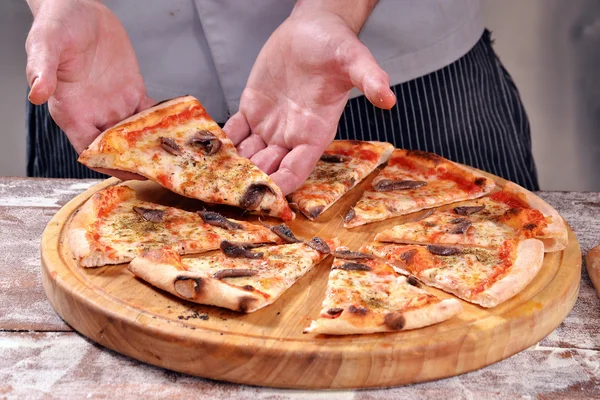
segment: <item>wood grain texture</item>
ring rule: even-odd
[[[586,267],[590,278],[599,296],[600,296],[600,244],[589,251],[586,256]]]
[[[523,292],[496,308],[488,310],[464,303],[465,311],[451,320],[431,327],[406,332],[345,337],[303,335],[302,330],[319,313],[331,260],[327,260],[304,277],[274,304],[253,314],[243,315],[212,307],[195,305],[178,300],[135,279],[123,265],[92,269],[82,269],[74,263],[67,247],[62,244],[65,225],[71,215],[93,192],[116,182],[111,180],[90,189],[61,209],[47,227],[42,240],[42,278],[46,293],[57,312],[74,328],[98,343],[138,359],[170,369],[217,379],[268,386],[307,388],[340,388],[386,386],[425,381],[464,373],[496,362],[531,346],[552,331],[569,312],[576,300],[581,270],[581,255],[576,238],[570,233],[570,245],[566,251],[547,254],[541,272]],[[373,238],[376,232],[413,216],[404,217],[351,230],[341,228],[341,216],[360,195],[361,184],[316,222],[311,223],[301,218],[289,224],[299,237],[339,235],[343,243],[354,249]],[[130,184],[142,199],[193,209],[199,207],[199,203],[177,197],[150,182],[135,182]],[[432,288],[431,291],[443,297],[450,297]],[[223,209],[234,216],[237,210]]]

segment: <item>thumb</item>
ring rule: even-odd
[[[29,100],[34,104],[40,105],[47,102],[56,89],[57,81],[57,71],[59,63],[60,50],[50,31],[44,34],[42,29],[38,29],[34,25],[29,34],[26,43],[27,60],[26,71],[27,79],[31,89],[29,95]]]
[[[377,107],[384,109],[390,109],[396,104],[396,97],[390,88],[388,75],[378,64],[368,48],[356,38],[346,43],[346,46],[339,49],[342,62],[353,85],[363,92],[370,102]]]

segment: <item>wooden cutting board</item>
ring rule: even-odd
[[[593,284],[599,296],[600,296],[600,244],[589,251],[586,256],[586,265],[588,273]]]
[[[425,381],[457,375],[486,366],[508,357],[536,343],[557,327],[573,307],[578,294],[581,269],[581,252],[576,238],[569,228],[569,245],[565,251],[546,254],[543,267],[532,283],[518,295],[493,309],[486,309],[463,302],[464,311],[457,317],[437,325],[406,332],[336,337],[301,333],[318,314],[325,290],[332,258],[326,259],[300,280],[272,305],[251,314],[245,315],[219,308],[189,303],[154,288],[133,276],[124,265],[88,269],[80,268],[73,260],[65,239],[65,230],[72,215],[94,192],[119,182],[113,178],[91,188],[64,206],[49,223],[42,237],[42,278],[46,295],[59,315],[76,330],[99,344],[142,361],[172,370],[214,379],[257,385],[292,388],[358,388],[391,386]],[[326,237],[338,236],[343,244],[355,250],[384,228],[418,217],[421,213],[347,230],[342,225],[342,216],[360,196],[363,187],[373,178],[374,173],[316,221],[311,222],[300,216],[289,224],[298,237],[309,238],[316,235]],[[141,199],[192,210],[201,208],[201,202],[180,197],[150,182],[129,182]],[[229,216],[240,218],[239,210],[224,209]],[[435,289],[428,289],[444,299],[451,296]]]

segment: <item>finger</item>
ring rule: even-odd
[[[136,113],[143,111],[156,105],[157,101],[150,97],[146,96],[140,101],[140,103],[136,109],[135,112]]]
[[[388,74],[379,66],[371,53],[366,46],[357,39],[344,48],[340,48],[340,54],[342,59],[342,63],[346,66],[352,84],[364,93],[371,103],[376,106],[383,109],[390,109],[396,104],[396,98],[390,87]]]
[[[38,30],[33,27],[27,39],[26,48],[27,56],[26,73],[27,79],[31,89],[29,95],[29,100],[34,104],[39,105],[45,103],[56,90],[57,80],[57,71],[59,63],[60,52],[57,44],[52,38],[52,33],[43,34]]]
[[[129,172],[122,171],[113,169],[95,168],[90,168],[93,170],[103,174],[112,176],[118,178],[122,180],[146,180],[148,179],[140,175]]]
[[[271,174],[276,171],[279,167],[280,163],[285,156],[289,153],[289,149],[281,146],[273,145],[272,147],[271,145],[258,152],[251,157],[251,161],[267,174]]]
[[[245,117],[242,113],[238,112],[227,121],[223,128],[223,130],[232,141],[236,147],[245,139],[250,135],[250,128],[248,123]]]
[[[266,147],[265,143],[261,137],[253,133],[240,143],[237,147],[238,152],[242,157],[251,158],[252,156]]]
[[[323,151],[313,146],[301,145],[296,147],[285,156],[281,162],[279,168],[275,173],[270,176],[281,189],[284,195],[291,193],[303,184],[314,168]]]

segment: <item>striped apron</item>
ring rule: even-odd
[[[436,153],[451,160],[475,167],[512,181],[530,190],[539,190],[536,170],[532,154],[529,123],[516,86],[493,50],[489,32],[485,31],[480,40],[466,55],[446,67],[424,76],[392,87],[398,101],[392,110],[380,110],[369,103],[364,96],[350,99],[342,115],[338,127],[336,139],[378,140],[390,142],[399,148],[418,149]],[[34,177],[73,178],[103,178],[104,176],[77,163],[77,155],[66,137],[52,120],[46,104],[38,107],[27,102],[28,139],[27,144],[27,175]]]

